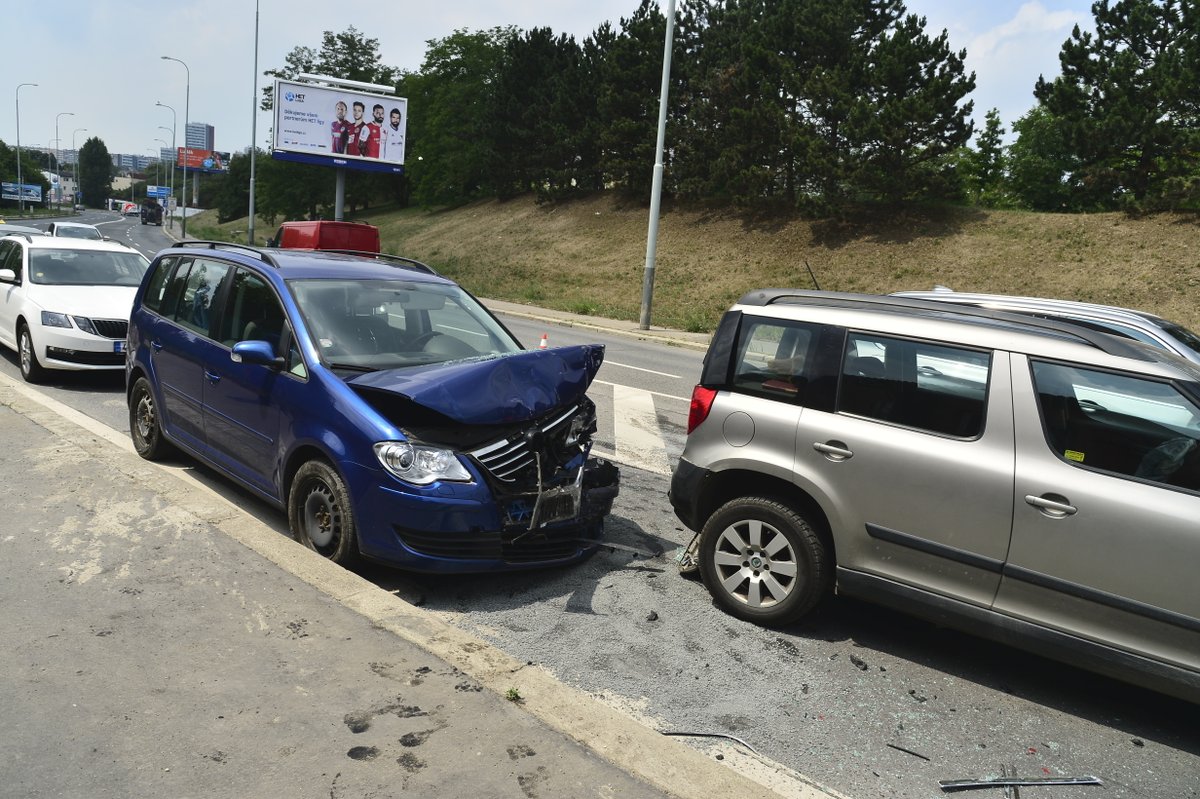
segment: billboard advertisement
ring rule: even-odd
[[[277,80],[274,89],[274,158],[370,171],[403,173],[407,106],[405,98],[291,81]]]
[[[223,173],[228,171],[230,157],[230,153],[195,148],[177,147],[176,163],[181,166],[193,171]]]
[[[21,184],[22,192],[18,196],[17,185],[15,182],[3,182],[0,186],[0,199],[42,203],[42,186],[39,184]]]

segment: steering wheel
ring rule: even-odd
[[[445,335],[437,331],[430,331],[419,336],[409,344],[413,350],[424,350],[427,344],[436,337]]]

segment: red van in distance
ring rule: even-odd
[[[270,247],[316,250],[349,250],[380,253],[380,239],[378,227],[364,223],[338,221],[318,220],[283,222],[275,236],[266,243]]]

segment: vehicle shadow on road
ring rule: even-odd
[[[831,597],[807,621],[780,630],[799,639],[849,643],[859,652],[860,667],[866,674],[879,671],[872,662],[872,654],[901,659],[1104,726],[1122,730],[1135,742],[1149,740],[1195,755],[1200,755],[1200,737],[1195,724],[1198,708],[1184,701],[1032,653],[918,619],[890,609],[843,597]],[[914,701],[920,703],[929,698],[913,692]]]

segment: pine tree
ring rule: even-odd
[[[1096,33],[1082,32],[1077,25],[1059,53],[1062,74],[1051,82],[1040,77],[1034,95],[1061,124],[1068,147],[1079,163],[1075,177],[1089,204],[1101,207],[1129,206],[1148,209],[1173,205],[1197,195],[1197,94],[1200,10],[1195,2],[1175,0],[1102,0],[1093,4]]]

